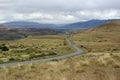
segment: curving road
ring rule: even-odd
[[[70,47],[76,50],[76,52],[69,54],[58,56],[50,58],[43,59],[35,60],[26,61],[20,62],[6,63],[0,64],[0,67],[5,66],[7,67],[12,66],[19,64],[23,64],[21,65],[27,64],[36,63],[40,63],[44,62],[53,61],[64,59],[76,56],[81,54],[85,52],[73,44],[71,43],[69,39],[66,39],[66,40],[69,45],[70,46],[72,46]]]

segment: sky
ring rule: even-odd
[[[99,20],[106,19],[120,19],[120,0],[0,0],[0,23],[4,22],[15,21],[31,21],[43,23],[47,23],[62,24],[77,22],[89,20],[94,19],[101,19]]]

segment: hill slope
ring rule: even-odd
[[[81,32],[77,34],[73,37],[73,40],[76,44],[77,45],[80,47],[82,47],[86,49],[87,51],[94,52],[119,52],[120,50],[120,34],[119,36],[120,32],[120,21],[109,21],[111,22],[107,22],[107,23],[97,27]]]
[[[120,21],[112,21],[108,22],[105,24],[99,26],[90,30],[94,31],[109,31],[114,32],[112,31],[120,32]]]
[[[74,23],[63,26],[63,28],[70,29],[86,29],[98,26],[103,24],[109,21],[107,20],[88,20],[90,21],[80,22]]]
[[[46,28],[38,28],[40,29],[32,28],[19,28],[7,27],[3,25],[0,25],[0,37],[1,35],[0,40],[12,40],[24,38],[31,36],[45,35],[51,35],[60,33],[62,32],[57,30]]]
[[[15,27],[28,28],[55,28],[56,26],[57,25],[50,24],[46,24],[34,22],[20,21],[15,21],[11,22],[7,22],[2,24],[2,25],[10,27]]]
[[[113,32],[113,28],[110,28],[111,25],[108,24],[112,24],[113,22],[109,22],[111,23],[107,23],[108,27],[111,31],[104,31],[104,29],[106,30],[105,25],[107,24],[105,24],[96,28],[92,29],[82,32],[75,34],[72,38],[73,42],[77,45],[90,51],[91,53],[82,54],[82,55],[76,57],[58,61],[52,61],[47,63],[37,64],[33,64],[22,66],[23,65],[14,66],[16,67],[6,68],[7,67],[0,68],[0,80],[6,80],[4,79],[11,80],[17,80],[15,79],[24,80],[120,80],[120,42],[117,42],[116,39],[120,39],[120,35],[119,37],[120,32],[114,31]],[[115,23],[116,26],[116,22],[114,22]],[[5,60],[4,57],[3,60]],[[96,53],[93,53],[94,52]]]

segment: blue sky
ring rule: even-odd
[[[59,24],[70,23],[75,22],[88,20],[93,19],[120,19],[120,4],[119,6],[120,0],[0,0],[0,23],[8,21],[18,21],[22,20],[27,21],[32,21],[44,23],[52,23]]]

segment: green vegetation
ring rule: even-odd
[[[61,55],[73,52],[73,51],[67,44],[64,36],[61,36],[57,35],[59,36],[54,35],[56,36],[52,35],[53,36],[47,35],[49,36],[39,36],[27,38],[18,40],[11,41],[1,42],[3,43],[7,43],[5,44],[1,44],[0,49],[1,50],[0,53],[0,63],[12,61],[18,61],[29,60],[33,59],[48,58],[46,57]]]
[[[0,45],[0,50],[4,51],[8,51],[9,49],[5,44],[1,44],[3,45]]]
[[[0,36],[3,36],[1,37],[0,37],[0,41],[11,40],[13,40],[25,38],[32,36],[36,36],[47,35],[54,35],[62,32],[58,31],[56,31],[52,29],[41,29],[27,28],[11,28],[3,26],[0,26]]]
[[[81,32],[80,32],[72,36],[71,39],[73,42],[74,43],[81,48],[82,48],[89,52],[76,57],[75,57],[58,61],[56,60],[50,62],[38,64],[19,65],[11,67],[1,67],[0,70],[0,80],[45,80],[120,80],[120,34],[120,27],[119,27],[115,27],[119,25],[120,26],[120,22],[111,22],[106,24],[101,27],[96,28]],[[57,37],[57,39],[56,40],[56,36],[50,38],[50,36],[43,36],[45,37],[40,37],[28,38],[19,40],[11,42],[9,42],[5,45],[9,45],[8,47],[13,51],[19,49],[17,50],[23,49],[26,47],[27,48],[25,52],[33,52],[27,49],[30,48],[32,47],[32,51],[33,50],[38,48],[40,50],[56,50],[61,54],[62,52],[60,51],[68,52],[66,51],[70,51],[68,47],[66,49],[67,44],[65,44],[65,39],[62,37]],[[2,59],[5,61],[7,61],[6,57]],[[43,46],[39,47],[40,43]],[[33,41],[32,44],[28,44],[31,43],[31,40]],[[43,41],[37,41],[38,39]],[[34,42],[40,42],[38,43],[34,44],[36,43]],[[24,52],[24,51],[22,52],[23,54]]]

